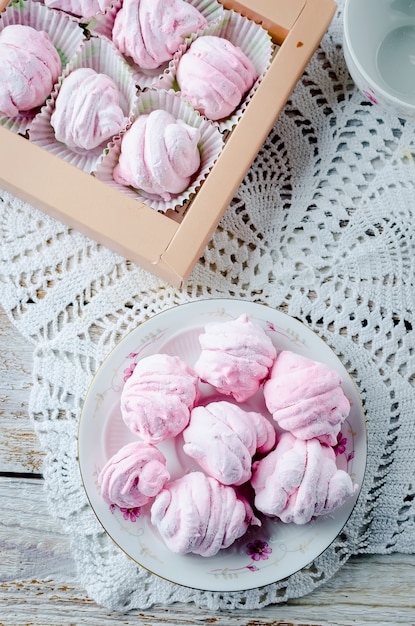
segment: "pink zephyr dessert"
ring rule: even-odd
[[[255,491],[255,507],[267,516],[277,517],[285,523],[306,524],[314,517],[332,513],[357,491],[358,486],[353,483],[349,473],[336,467],[334,448],[320,443],[318,439],[302,440],[287,432],[282,434],[276,448],[262,459],[254,463],[251,483]]]
[[[260,521],[254,516],[252,509],[247,501],[237,495],[233,487],[223,485],[214,479],[200,472],[192,472],[167,484],[157,496],[151,507],[151,521],[157,528],[163,540],[171,551],[181,554],[194,553],[206,557],[214,556],[220,550],[228,547],[244,534],[250,525],[260,525]]]
[[[228,40],[217,36],[201,36],[193,42],[178,62],[176,77],[182,96],[197,110],[211,120],[217,121],[227,117],[237,108],[244,96],[252,87],[257,77],[257,73],[254,65],[241,49]]]
[[[205,332],[199,336],[199,341],[202,349],[194,368],[201,380],[210,384],[220,393],[233,396],[238,402],[243,402],[256,393],[262,382],[267,376],[276,356],[276,350],[271,340],[260,325],[250,320],[247,315],[242,315],[235,320],[208,324],[205,328]]]
[[[0,114],[13,117],[22,112],[29,111],[44,104],[59,76],[62,70],[60,58],[47,33],[43,31],[38,31],[28,25],[12,24],[5,27],[0,33]]]
[[[144,69],[154,69],[171,60],[187,36],[198,32],[207,25],[207,21],[201,13],[193,6],[184,0],[124,0],[122,7],[116,15],[112,33],[112,39],[119,50],[134,61],[138,66]]]
[[[47,7],[64,11],[78,17],[89,19],[98,13],[103,11],[111,5],[111,0],[44,0],[44,3]]]
[[[178,357],[165,354],[155,354],[139,360],[132,374],[126,381],[121,394],[121,415],[126,425],[134,434],[138,435],[146,442],[155,444],[179,434],[188,424],[190,417],[190,412],[199,398],[198,377],[188,365]]]
[[[56,139],[64,144],[70,149],[93,150],[106,142],[121,131],[127,120],[120,105],[120,95],[116,84],[110,77],[91,68],[79,68],[70,73],[63,81],[57,97],[54,110],[51,117],[51,124],[54,129]]]
[[[166,460],[163,454],[153,445],[143,442],[132,442],[124,446],[114,455],[109,459],[101,471],[98,478],[103,499],[109,504],[114,504],[120,507],[131,508],[140,507],[150,502],[161,490],[169,479],[170,475],[166,468]]]
[[[118,184],[131,187],[167,201],[183,192],[189,186],[192,177],[198,170],[201,162],[198,144],[201,136],[199,130],[191,126],[164,110],[155,110],[148,114],[141,114],[123,136],[119,160],[113,171],[113,178]]]
[[[331,445],[335,445],[341,425],[350,411],[350,404],[342,389],[342,379],[338,373],[324,364],[307,358],[290,351],[282,351],[278,355],[271,370],[269,378],[264,385],[264,397],[266,405],[274,419],[283,430],[289,431],[301,439],[310,439],[316,437],[322,442]]]
[[[183,449],[186,454],[195,460],[209,474],[225,485],[240,485],[247,481],[251,478],[251,472],[252,458],[257,451],[263,453],[269,452],[275,444],[276,435],[275,430],[271,423],[259,413],[244,410],[239,406],[226,401],[217,401],[204,406],[197,406],[192,410],[189,424],[183,432],[184,444]]]

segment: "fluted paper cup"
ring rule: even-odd
[[[98,13],[86,23],[86,29],[93,35],[103,36],[109,39],[112,39],[112,30],[116,16],[122,5],[122,0],[114,0],[106,9]]]
[[[30,26],[38,31],[44,31],[48,34],[60,57],[63,71],[69,61],[78,49],[85,37],[78,21],[59,11],[49,9],[38,2],[30,0],[22,0],[17,4],[10,4],[2,14],[0,22],[0,31],[10,25],[20,24],[26,26]],[[35,116],[39,111],[40,107],[30,111],[22,112],[17,116],[11,118],[4,116],[0,116],[0,124],[14,132],[24,134]]]
[[[49,8],[62,11],[78,19],[84,25],[88,24],[93,19],[95,15],[100,15],[107,11],[112,5],[112,0],[98,0],[94,4],[89,0],[85,2],[74,0],[43,0],[44,4]]]
[[[137,100],[137,89],[129,65],[111,42],[104,38],[94,37],[84,43],[68,65],[64,74],[60,79],[59,84],[46,105],[33,121],[29,129],[29,137],[31,141],[88,173],[94,170],[101,154],[114,137],[108,138],[108,140],[93,150],[75,149],[70,148],[57,140],[51,122],[51,118],[63,82],[70,73],[80,68],[90,68],[99,73],[106,74],[116,83],[120,97],[120,106],[125,116],[125,122],[119,132],[123,131],[132,120]]]
[[[253,86],[244,96],[242,100],[232,114],[221,120],[215,122],[222,132],[231,130],[237,123],[253,96],[257,87],[263,78],[271,63],[274,47],[269,33],[260,25],[234,11],[226,10],[221,20],[208,26],[198,37],[209,36],[215,36],[223,38],[240,48],[253,64],[255,68],[257,77]],[[176,73],[179,62],[183,56],[188,50],[193,42],[192,40],[176,54],[169,67],[169,71],[164,74],[157,84],[160,88],[167,89],[171,88],[180,91],[180,87],[176,80]]]
[[[194,195],[213,166],[223,148],[224,139],[218,128],[199,114],[177,94],[172,91],[154,90],[149,89],[141,93],[138,100],[136,112],[136,119],[140,116],[159,109],[165,110],[172,114],[176,119],[180,119],[195,128],[199,129],[201,137],[198,145],[201,158],[201,163],[188,188],[181,193],[167,201],[138,189],[134,189],[119,184],[113,178],[113,171],[118,162],[121,151],[123,134],[115,139],[114,144],[108,149],[98,165],[95,176],[107,184],[157,210],[164,212],[180,208]]]

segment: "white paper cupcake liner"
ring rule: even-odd
[[[85,38],[78,21],[59,11],[49,9],[38,2],[30,0],[20,0],[19,4],[10,4],[2,14],[0,22],[0,31],[9,25],[19,24],[32,27],[39,31],[47,32],[61,59],[63,70]],[[17,133],[25,133],[38,110],[24,112],[13,118],[0,116],[0,124]]]
[[[166,62],[159,67],[153,70],[149,70],[141,68],[130,58],[126,57],[134,72],[136,82],[141,89],[152,88],[162,78],[164,73],[169,71],[170,62]],[[122,0],[118,0],[118,3],[101,15],[97,15],[87,26],[88,30],[93,34],[102,34],[112,39],[112,30],[117,12],[122,6]],[[225,12],[223,6],[216,0],[185,0],[198,10],[205,18],[209,24],[216,23],[221,21]],[[199,33],[195,33],[184,40],[183,46],[188,45]]]
[[[221,20],[208,26],[198,37],[209,36],[217,36],[226,39],[236,46],[240,48],[253,64],[256,70],[257,78],[253,86],[245,96],[240,104],[231,115],[224,119],[216,122],[221,132],[230,131],[237,123],[253,96],[258,85],[264,76],[271,63],[274,47],[269,33],[260,25],[234,11],[225,10]],[[175,78],[177,66],[182,56],[186,53],[192,42],[188,42],[175,56],[170,64],[169,71],[164,74],[157,84],[159,88],[180,90]]]
[[[64,2],[55,0],[55,1],[50,0],[49,2],[42,0],[46,6],[65,13],[79,21],[84,28],[94,17],[93,15],[83,15],[78,12],[69,10],[69,7],[63,8]],[[105,8],[96,12],[96,15],[100,16],[105,12],[111,8],[112,4],[111,0],[106,0],[106,4]],[[77,8],[73,2],[71,9]]]
[[[152,196],[139,190],[134,190],[116,183],[113,178],[113,171],[118,161],[121,150],[122,136],[118,137],[102,158],[95,173],[96,177],[113,187],[155,209],[163,212],[183,206],[199,188],[216,161],[223,148],[224,139],[218,128],[199,114],[177,94],[171,91],[153,90],[147,90],[139,96],[136,112],[136,118],[141,114],[147,114],[154,110],[161,109],[168,111],[175,117],[200,130],[201,136],[199,147],[201,158],[201,164],[190,185],[184,192],[168,201],[164,201],[158,197]]]
[[[122,5],[122,0],[116,0],[108,6],[105,10],[97,14],[90,20],[86,23],[86,29],[93,35],[101,35],[109,39],[112,39],[112,30],[117,12],[119,11]]]
[[[84,43],[67,66],[65,71],[51,97],[33,121],[29,129],[29,139],[33,142],[66,161],[88,173],[94,170],[98,160],[105,148],[115,137],[110,138],[104,145],[99,146],[93,150],[84,151],[84,150],[75,151],[69,148],[64,144],[56,140],[53,127],[51,125],[51,118],[62,83],[71,72],[79,68],[90,68],[99,73],[103,73],[113,79],[118,88],[120,95],[120,105],[126,117],[126,123],[120,131],[124,130],[133,117],[137,102],[137,90],[130,67],[112,43],[107,39],[94,37]]]

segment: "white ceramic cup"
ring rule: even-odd
[[[345,59],[351,75],[356,85],[367,99],[398,116],[415,117],[415,0],[346,0],[344,12],[344,30],[343,47]]]

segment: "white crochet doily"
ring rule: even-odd
[[[71,538],[80,581],[96,602],[116,611],[148,607],[154,603],[191,602],[211,608],[256,608],[303,595],[329,579],[353,553],[415,552],[415,477],[414,473],[415,415],[414,284],[415,262],[415,122],[389,116],[363,98],[352,83],[342,55],[341,4],[328,31],[183,290],[177,290],[106,249],[5,193],[0,191],[1,239],[0,300],[16,327],[34,346],[33,386],[28,410],[46,455],[44,473],[51,514],[58,517]],[[366,476],[357,506],[340,536],[313,564],[287,579],[258,590],[234,593],[201,592],[171,584],[139,568],[108,539],[88,505],[79,474],[77,459],[77,431],[81,406],[93,374],[113,346],[142,321],[164,309],[199,298],[234,297],[266,303],[302,320],[332,347],[354,379],[365,406],[368,431],[368,459]]]

